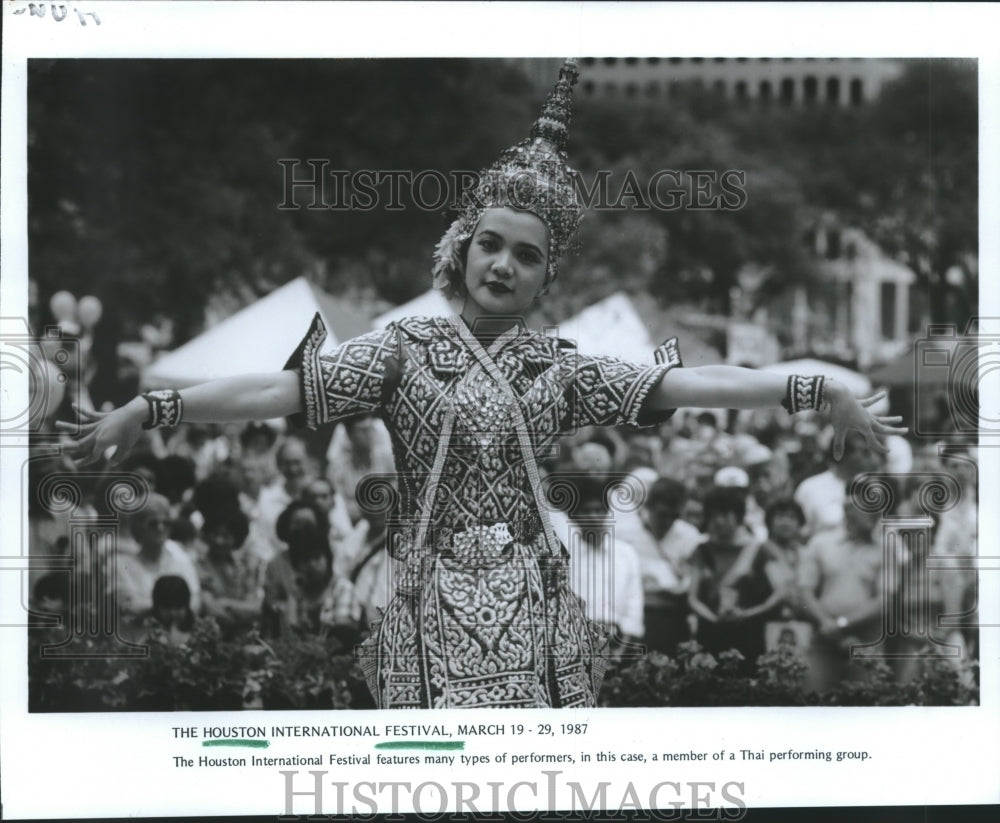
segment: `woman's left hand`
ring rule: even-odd
[[[834,428],[833,447],[833,458],[838,461],[844,456],[846,434],[850,431],[857,431],[864,437],[868,447],[882,454],[888,453],[888,448],[880,438],[889,435],[905,435],[908,429],[894,425],[902,422],[902,416],[876,416],[869,411],[870,407],[886,397],[886,393],[881,391],[867,398],[857,399],[844,385],[832,380],[826,380],[823,395],[830,405],[827,416]]]

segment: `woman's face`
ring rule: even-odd
[[[735,513],[731,511],[717,511],[710,516],[707,520],[706,528],[711,538],[717,542],[724,543],[728,543],[732,541],[739,525],[739,522]]]
[[[208,547],[209,553],[214,556],[220,556],[225,557],[231,554],[236,548],[236,540],[231,530],[226,525],[218,525],[204,531],[203,537]]]
[[[534,214],[503,207],[491,209],[485,212],[471,239],[466,262],[465,283],[467,294],[466,306],[463,315],[468,319],[485,315],[521,315],[530,307],[544,285],[547,266],[548,232],[544,223]]]
[[[800,524],[798,518],[794,513],[790,512],[779,511],[775,513],[772,519],[771,532],[771,537],[778,540],[780,542],[787,543],[797,538],[800,530]]]

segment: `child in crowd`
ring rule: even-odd
[[[332,632],[347,646],[359,640],[361,612],[349,578],[334,575],[334,560],[328,539],[328,526],[324,512],[304,502],[293,502],[280,516],[277,525],[278,535],[289,547],[268,564],[265,574],[263,609],[263,628],[266,634],[279,636],[297,628],[316,633]]]
[[[164,633],[169,644],[178,646],[186,644],[194,625],[194,614],[191,608],[191,591],[184,579],[175,575],[166,575],[157,579],[153,587],[151,616],[152,620]]]
[[[243,547],[249,533],[249,520],[238,507],[222,508],[207,518],[200,532],[207,551],[199,560],[198,569],[201,583],[204,614],[216,618],[224,632],[233,632],[250,627],[259,615],[262,602],[262,571],[259,561]]]
[[[696,549],[691,560],[692,576],[689,603],[698,620],[697,641],[708,651],[714,653],[730,649],[737,649],[744,656],[745,666],[748,670],[764,650],[763,606],[772,592],[764,570],[764,556],[753,543],[741,544],[737,539],[745,512],[745,499],[742,490],[732,487],[714,488],[704,499],[706,530],[709,539]]]

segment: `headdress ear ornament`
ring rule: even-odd
[[[528,138],[505,150],[491,167],[480,172],[476,185],[466,190],[459,200],[459,214],[436,247],[433,258],[433,284],[435,288],[447,289],[453,281],[453,276],[463,271],[462,244],[471,237],[483,214],[489,207],[508,206],[534,213],[546,224],[549,237],[548,262],[545,282],[547,287],[557,276],[559,259],[569,246],[583,216],[575,182],[576,172],[567,164],[566,149],[571,112],[572,89],[579,77],[575,59],[567,59],[560,70],[559,78],[531,129]]]

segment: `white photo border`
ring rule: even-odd
[[[554,737],[472,739],[465,753],[700,751],[775,749],[868,751],[872,759],[812,767],[738,760],[652,767],[623,762],[562,767],[554,792],[510,789],[519,781],[539,781],[539,765],[455,768],[446,774],[427,767],[323,766],[326,781],[466,781],[480,785],[482,805],[490,812],[488,781],[502,781],[501,810],[509,803],[520,811],[569,807],[571,778],[588,787],[608,779],[611,808],[632,802],[623,792],[632,780],[642,806],[653,785],[669,780],[683,785],[682,796],[662,788],[660,799],[697,805],[709,793],[715,807],[996,803],[1000,797],[1000,617],[994,572],[984,572],[981,611],[981,706],[968,708],[706,709],[611,709],[551,712],[411,712],[126,714],[28,715],[25,631],[0,627],[0,767],[4,780],[4,812],[11,818],[42,818],[284,814],[288,797],[280,769],[176,768],[174,757],[204,755],[195,741],[176,738],[173,728],[248,725],[428,725],[589,723],[585,741]],[[931,4],[763,4],[461,3],[77,2],[62,22],[25,13],[27,2],[8,0],[3,4],[2,231],[0,316],[26,317],[28,272],[26,135],[28,58],[189,57],[345,57],[637,55],[717,56],[968,57],[980,61],[980,315],[1000,317],[996,272],[1000,271],[1000,62],[993,39],[1000,28],[1000,8],[985,5]],[[0,542],[6,548],[20,541],[20,472],[27,444],[0,449]],[[372,751],[365,737],[277,746],[268,754],[355,754]],[[4,557],[0,562],[0,624],[15,623],[22,598],[17,575]],[[1000,461],[986,448],[980,469],[981,499],[989,502],[1000,487]],[[980,510],[982,546],[993,549],[1000,531],[993,506]],[[439,811],[433,789],[427,789],[424,808],[408,808],[405,793],[395,810],[380,793],[378,811]],[[26,385],[4,374],[2,390],[4,404],[26,397]],[[339,813],[336,788],[327,783],[323,813]],[[295,814],[313,813],[312,800],[307,794],[293,798]],[[984,383],[982,402],[997,407],[996,383]],[[304,765],[293,788],[305,793],[313,784]],[[375,811],[359,800],[356,812]]]

